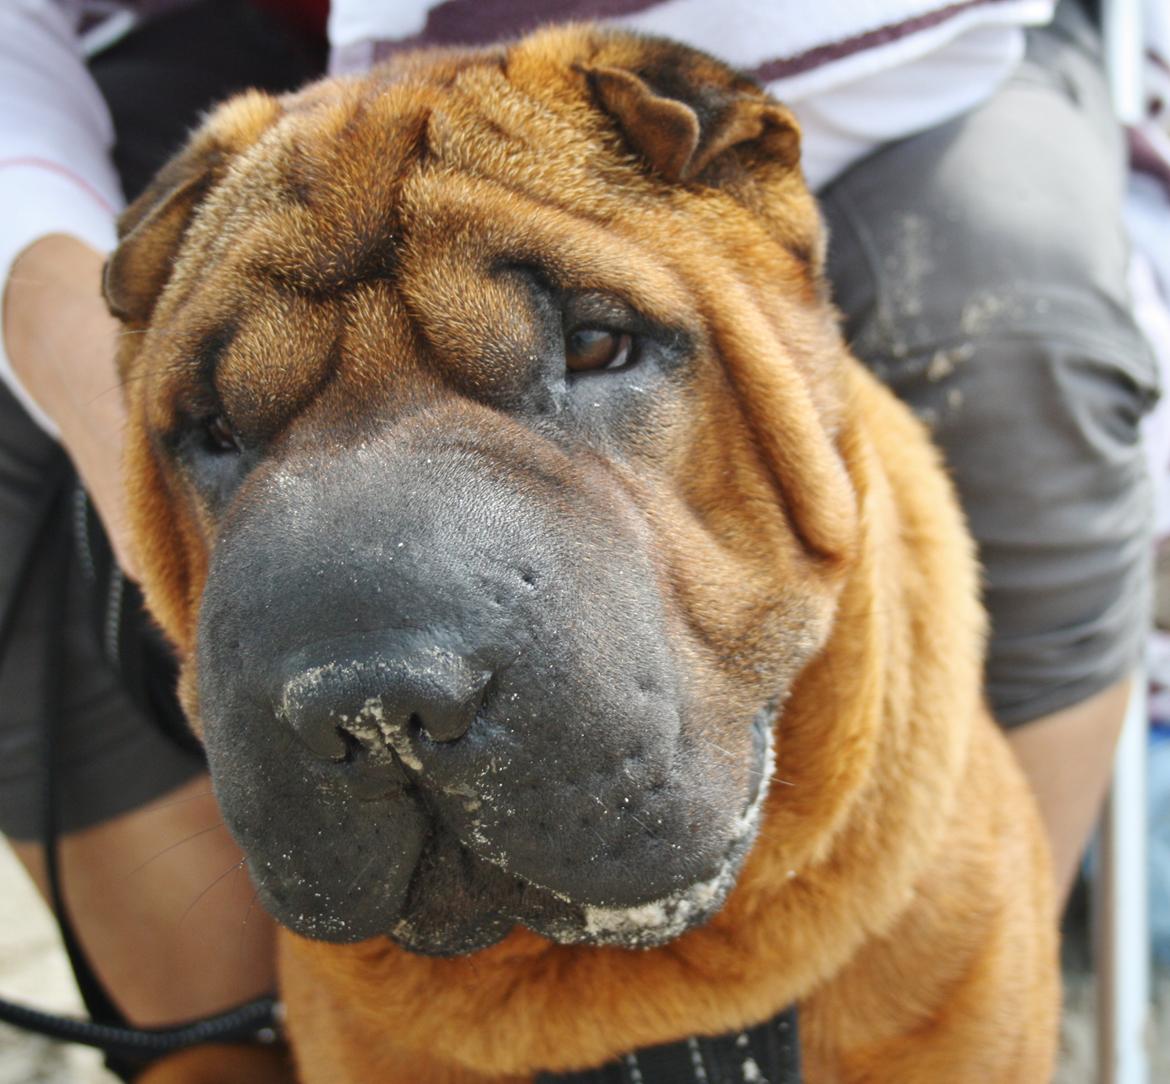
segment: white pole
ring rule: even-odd
[[[1146,761],[1148,734],[1146,675],[1141,669],[1133,676],[1126,716],[1116,754],[1114,776],[1100,826],[1098,867],[1094,885],[1094,943],[1097,996],[1098,1084],[1149,1084],[1150,947],[1148,918]]]
[[[1147,686],[1144,669],[1133,676],[1126,717],[1116,754],[1113,781],[1100,826],[1100,862],[1094,886],[1094,912],[1099,1084],[1149,1084],[1150,947],[1148,914],[1146,765],[1148,742]],[[1144,51],[1142,0],[1102,0],[1104,62],[1115,112],[1121,124],[1134,125],[1143,119],[1145,108],[1143,87]]]
[[[1122,124],[1133,125],[1141,122],[1145,113],[1143,79],[1145,43],[1143,27],[1142,0],[1102,0],[1102,30],[1105,66],[1115,113]]]

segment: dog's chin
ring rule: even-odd
[[[515,925],[503,916],[485,916],[456,926],[431,924],[424,920],[399,919],[386,936],[393,942],[413,954],[436,957],[453,957],[470,955],[488,948],[504,939]]]
[[[384,924],[361,916],[334,916],[299,913],[284,923],[303,937],[334,943],[348,943],[382,935],[412,953],[437,957],[467,956],[502,942],[515,927],[522,926],[559,945],[590,945],[640,949],[662,946],[710,920],[722,907],[735,882],[743,855],[730,856],[723,869],[713,877],[661,898],[634,906],[610,907],[577,903],[535,886],[516,881],[512,887],[510,907],[497,906],[475,914],[454,914],[448,906],[435,910],[419,908]]]
[[[470,955],[497,944],[520,925],[556,944],[605,946],[632,949],[648,949],[668,944],[689,930],[704,925],[720,910],[734,882],[734,875],[728,874],[725,881],[701,883],[668,898],[633,907],[609,908],[586,905],[568,906],[568,913],[543,916],[533,914],[521,922],[507,916],[484,916],[458,926],[435,926],[424,920],[399,920],[389,932],[389,939],[408,951],[421,955],[447,957]]]
[[[404,906],[397,914],[360,909],[347,914],[292,910],[280,905],[262,890],[261,896],[276,918],[302,937],[333,943],[351,943],[382,935],[412,953],[445,957],[469,955],[497,944],[519,925],[559,945],[590,945],[640,949],[662,946],[710,920],[722,907],[731,891],[753,840],[745,837],[734,842],[718,872],[662,897],[624,906],[607,906],[576,900],[533,884],[480,861],[460,847],[459,864],[465,876],[461,885],[442,875],[416,877]]]

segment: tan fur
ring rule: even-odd
[[[660,417],[640,470],[610,465],[654,527],[659,571],[684,635],[721,646],[727,665],[809,657],[777,722],[777,770],[760,837],[726,906],[711,923],[650,951],[555,945],[523,930],[468,958],[424,959],[380,939],[348,948],[282,937],[281,980],[300,1077],[309,1084],[512,1084],[535,1072],[595,1065],[631,1048],[754,1024],[797,999],[809,1084],[1043,1082],[1051,1072],[1057,998],[1054,932],[1042,832],[1023,780],[980,700],[983,630],[972,547],[937,459],[918,423],[843,350],[821,280],[823,240],[815,207],[791,161],[795,129],[760,94],[703,57],[688,74],[720,86],[720,132],[704,160],[685,166],[703,140],[679,109],[651,102],[623,75],[669,59],[671,47],[579,27],[536,35],[503,52],[422,54],[357,81],[320,85],[280,102],[251,99],[216,113],[167,177],[132,210],[107,282],[112,304],[136,331],[122,346],[131,412],[128,470],[148,603],[183,655],[185,701],[197,719],[190,652],[216,523],[151,437],[168,429],[192,383],[190,355],[229,318],[237,332],[216,379],[254,429],[344,445],[347,420],[370,405],[495,389],[530,335],[517,294],[484,268],[500,251],[539,259],[567,287],[617,291],[640,310],[689,327],[710,364],[696,379],[685,416]],[[677,113],[685,154],[637,134],[664,107]]]
[[[135,1078],[137,1084],[223,1084],[236,1081],[248,1084],[283,1084],[293,1078],[293,1070],[288,1052],[277,1046],[273,1047],[220,1044],[213,1044],[192,1048],[154,1063]]]

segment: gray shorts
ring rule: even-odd
[[[979,544],[993,629],[988,666],[988,695],[999,721],[1012,726],[1080,700],[1124,677],[1139,659],[1147,622],[1149,587],[1149,495],[1137,423],[1156,395],[1154,363],[1128,312],[1125,245],[1121,231],[1122,148],[1085,28],[1065,11],[1058,26],[1033,34],[1027,61],[991,102],[960,120],[884,149],[859,164],[822,194],[832,233],[831,274],[853,348],[896,392],[928,419],[947,457]],[[68,830],[94,824],[157,797],[200,770],[197,760],[173,747],[126,699],[94,633],[90,600],[73,591],[65,619],[66,655],[54,677],[65,693],[63,826]],[[51,583],[31,583],[18,641],[0,670],[0,828],[18,839],[38,832],[44,663]],[[16,562],[52,447],[0,391],[0,605],[11,595]]]
[[[57,746],[59,823],[64,832],[82,828],[138,807],[176,787],[202,770],[201,759],[181,750],[130,702],[98,632],[105,620],[104,603],[92,587],[83,544],[72,528],[72,484],[67,483],[64,506],[47,533],[40,531],[45,494],[51,480],[61,475],[61,451],[25,414],[6,388],[0,385],[0,608],[17,603],[9,646],[0,668],[0,829],[12,839],[39,839],[44,822],[44,773],[47,706],[54,696],[59,697],[62,724]],[[18,594],[16,581],[23,557],[35,545],[36,551]],[[62,536],[68,539],[68,569],[59,558]]]
[[[1158,394],[1154,358],[1130,315],[1127,287],[1128,249],[1120,218],[1125,174],[1124,141],[1111,113],[1092,34],[1076,8],[1065,3],[1054,26],[1031,33],[1027,57],[1011,80],[984,106],[954,122],[879,151],[831,185],[822,198],[831,233],[831,276],[853,350],[929,423],[950,467],[981,555],[992,630],[986,674],[988,699],[999,723],[1011,726],[1071,705],[1123,678],[1139,661],[1150,619],[1151,498],[1138,424]]]

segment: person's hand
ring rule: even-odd
[[[104,255],[72,237],[55,235],[40,239],[25,249],[13,264],[4,295],[4,343],[16,376],[41,408],[59,427],[63,445],[70,455],[104,523],[119,564],[133,578],[135,572],[126,519],[122,469],[125,411],[114,358],[118,322],[107,312],[100,289]]]

